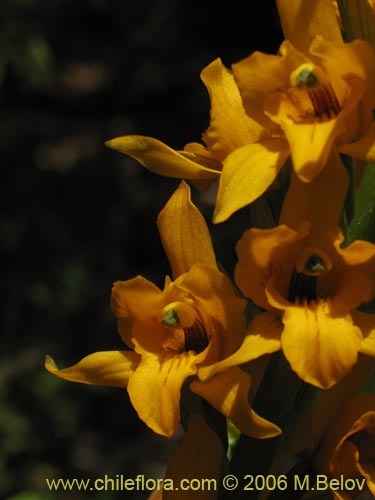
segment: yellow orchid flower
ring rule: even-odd
[[[294,170],[300,179],[306,182],[313,180],[324,168],[333,148],[356,158],[367,161],[375,161],[375,124],[372,113],[375,106],[375,51],[365,40],[357,40],[350,43],[343,43],[336,15],[331,0],[312,2],[300,0],[278,0],[278,6],[285,38],[276,56],[256,52],[231,67],[240,90],[246,112],[256,121],[271,131],[273,140],[283,144],[279,151],[283,153],[287,147],[290,151]],[[222,220],[228,216],[232,189],[238,191],[238,180],[244,174],[257,178],[263,175],[263,192],[270,184],[267,167],[256,162],[252,164],[251,148],[243,147],[241,154],[238,150],[227,158],[220,181],[216,211],[216,220]]]
[[[209,128],[201,135],[205,145],[194,143],[187,144],[182,151],[176,151],[157,139],[138,135],[131,135],[120,137],[107,141],[106,145],[110,148],[133,157],[149,170],[160,175],[191,180],[197,188],[207,187],[212,181],[219,178],[227,158],[237,151],[236,162],[240,161],[243,148],[246,146],[246,156],[251,155],[252,164],[260,166],[247,172],[244,168],[239,174],[231,187],[230,199],[225,217],[259,197],[264,191],[264,177],[270,185],[276,177],[278,172],[285,162],[289,153],[285,140],[270,137],[270,132],[246,114],[242,102],[240,93],[231,71],[223,65],[220,59],[216,59],[202,71],[201,77],[208,90],[211,103]],[[239,189],[240,198],[235,194]],[[219,222],[224,219],[219,218],[214,222]]]
[[[357,241],[342,249],[343,235],[337,226],[347,188],[347,175],[339,159],[333,154],[327,168],[309,184],[303,183],[296,175],[292,175],[292,182],[284,202],[279,227],[267,230],[251,229],[245,232],[237,246],[238,260],[235,273],[236,282],[245,295],[269,312],[260,315],[250,325],[249,332],[240,349],[224,365],[246,363],[252,345],[256,345],[263,340],[272,341],[276,351],[278,342],[292,368],[303,381],[319,387],[329,388],[350,372],[357,359],[358,351],[375,356],[375,315],[367,314],[356,311],[359,305],[370,300],[374,296],[375,260],[375,245],[364,241]],[[200,370],[199,374],[203,379],[222,369],[220,364]],[[265,329],[262,320],[267,325],[274,316],[283,323],[282,328]]]
[[[343,44],[335,2],[324,0],[309,2],[302,0],[278,0],[277,4],[286,41],[281,46],[278,55],[267,55],[258,52],[232,66],[232,71],[224,67],[219,58],[202,71],[201,77],[208,89],[211,101],[211,123],[202,138],[206,146],[196,143],[187,144],[183,151],[176,151],[159,141],[149,137],[129,135],[110,140],[106,144],[111,148],[131,156],[156,174],[193,180],[197,187],[206,186],[211,180],[220,178],[213,222],[222,222],[239,209],[254,201],[270,187],[290,154],[294,169],[300,179],[309,182],[325,167],[332,148],[365,161],[375,161],[375,123],[371,114],[375,104],[375,57],[373,48],[363,40]]]
[[[180,151],[176,151],[157,139],[138,135],[131,135],[120,137],[107,141],[106,145],[110,148],[133,157],[149,170],[157,174],[177,178],[189,179],[195,181],[211,181],[218,178],[221,172],[221,164],[225,157],[234,150],[250,142],[255,142],[264,135],[263,127],[247,116],[243,108],[241,97],[231,71],[226,68],[218,57],[201,72],[201,78],[208,90],[211,103],[211,124],[202,136],[205,146],[198,143],[189,143]]]
[[[63,379],[86,383],[127,387],[130,399],[140,418],[155,432],[167,436],[173,435],[179,422],[180,390],[185,381],[196,374],[199,366],[205,366],[226,358],[240,345],[245,331],[244,307],[246,302],[236,295],[231,281],[217,269],[214,253],[209,233],[203,217],[190,200],[190,191],[187,185],[183,182],[159,215],[158,226],[164,247],[171,264],[174,282],[167,276],[163,290],[141,276],[125,281],[115,283],[112,292],[112,308],[118,319],[119,334],[130,350],[124,351],[94,353],[69,368],[58,370],[51,359],[47,359],[46,369]],[[279,428],[258,416],[250,407],[247,400],[251,377],[237,367],[231,368],[203,383],[197,380],[190,384],[192,391],[200,395],[235,423],[244,433],[259,437],[270,437],[280,433]]]
[[[333,497],[338,500],[349,500],[359,493],[368,491],[375,496],[375,395],[371,394],[349,401],[328,429],[323,440],[317,456],[317,472],[327,475],[329,479],[328,484],[334,484]],[[341,490],[339,486],[341,477],[345,478],[346,489]]]

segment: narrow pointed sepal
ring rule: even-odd
[[[216,260],[211,238],[207,225],[203,216],[197,208],[191,201],[190,196],[190,188],[183,180],[180,185],[171,197],[163,209],[159,214],[157,222],[164,249],[172,268],[172,274],[174,279],[183,274],[189,271],[194,264],[202,264],[216,268]]]
[[[198,373],[200,380],[205,381],[217,373],[222,372],[229,368],[249,362],[262,356],[276,352],[281,349],[281,343],[280,339],[283,327],[278,317],[272,313],[267,312],[257,315],[250,325],[247,333],[241,345],[232,355],[206,367],[199,368]]]
[[[301,0],[277,0],[277,6],[285,39],[289,40],[297,47],[304,52],[308,52],[309,47],[313,39],[318,35],[322,35],[325,39],[340,43],[342,39],[338,15],[334,7],[332,0],[309,1]]]
[[[205,382],[197,381],[193,381],[190,385],[191,390],[205,399],[220,412],[231,420],[240,431],[247,435],[258,438],[270,438],[278,435],[282,432],[279,427],[259,416],[250,406],[248,402],[248,395],[251,381],[249,375],[237,367],[233,367],[225,371],[216,375]]]
[[[105,351],[91,354],[85,357],[76,364],[64,369],[58,369],[54,361],[50,356],[46,355],[45,367],[49,372],[60,378],[70,381],[89,384],[127,388],[129,378],[137,367],[140,359],[139,355],[131,351]]]
[[[197,180],[202,179],[212,179],[217,178],[220,174],[219,170],[212,169],[193,161],[183,154],[169,147],[159,140],[150,137],[137,135],[131,135],[111,139],[104,144],[109,148],[132,157],[153,173],[167,177]]]
[[[238,149],[231,153],[224,161],[222,175],[220,179],[215,211],[214,218],[214,223],[219,223],[224,221],[230,217],[233,213],[251,203],[263,194],[270,186],[285,163],[289,155],[289,148],[287,142],[281,139],[267,139],[259,143],[249,144]]]

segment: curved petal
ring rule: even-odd
[[[373,435],[374,431],[373,427],[375,407],[375,394],[369,394],[352,400],[347,403],[327,430],[323,444],[320,449],[317,459],[319,469],[323,472],[334,473],[340,474],[341,468],[346,466],[340,459],[342,446],[348,443],[347,439],[354,434],[366,429],[369,425]],[[369,421],[369,415],[373,416]],[[351,463],[348,467],[353,467]]]
[[[336,149],[341,144],[347,143],[357,139],[361,135],[366,132],[372,121],[372,112],[366,107],[364,107],[364,99],[365,92],[364,83],[357,78],[352,78],[345,82],[345,95],[341,110],[337,118],[342,121],[345,131],[336,138]]]
[[[138,161],[145,167],[152,172],[156,174],[174,178],[195,179],[210,179],[218,177],[221,174],[217,170],[206,167],[189,159],[184,155],[172,149],[160,141],[150,137],[135,135],[130,135],[113,139],[106,142],[105,145],[111,149],[130,156]]]
[[[189,159],[207,167],[221,172],[222,168],[222,163],[215,159],[210,151],[206,147],[199,143],[193,142],[194,143],[189,143],[184,146],[183,151],[179,152]],[[190,180],[195,189],[201,192],[206,190],[218,179],[212,178],[210,179],[200,179]]]
[[[126,318],[131,318],[135,321],[139,320],[154,319],[156,311],[160,309],[162,303],[161,290],[151,282],[141,276],[125,281],[118,281],[114,283],[112,290],[111,305],[114,313],[117,317]]]
[[[360,351],[368,356],[375,357],[375,314],[363,313],[359,311],[353,311],[352,316],[354,323],[359,327],[361,331],[363,336],[363,340],[361,344]]]
[[[236,248],[238,257],[238,262],[235,269],[235,281],[245,295],[253,300],[255,304],[266,309],[272,309],[269,302],[266,292],[266,286],[271,278],[273,270],[280,267],[279,262],[283,262],[281,271],[284,271],[284,281],[287,280],[295,265],[297,255],[299,251],[298,241],[302,240],[309,234],[310,228],[310,223],[303,223],[297,231],[283,225],[267,230],[251,229],[245,232],[239,241]],[[287,289],[283,291],[287,294]]]
[[[285,39],[290,40],[293,45],[303,52],[308,53],[309,48],[312,41],[317,35],[322,35],[326,40],[330,40],[342,43],[341,31],[338,17],[333,5],[332,0],[322,0],[318,2],[307,2],[304,0],[277,0],[277,6],[279,13]]]
[[[191,201],[190,196],[190,188],[183,180],[180,185],[159,214],[157,222],[164,249],[171,265],[173,277],[175,279],[182,274],[189,271],[194,264],[199,263],[214,267],[216,267],[216,259],[212,244],[211,236],[204,218],[200,212]]]
[[[238,350],[230,356],[220,361],[209,366],[203,367],[198,369],[198,376],[200,380],[205,381],[217,373],[222,372],[231,367],[243,364],[260,357],[266,354],[270,354],[281,349],[281,343],[280,339],[283,326],[277,316],[271,313],[266,312],[258,315],[254,319],[250,324],[247,334]]]
[[[225,453],[221,441],[211,428],[205,421],[201,415],[195,413],[190,416],[187,433],[179,447],[169,463],[166,473],[166,478],[172,479],[174,485],[180,484],[182,480],[202,479],[209,480],[218,480],[220,476],[225,460]],[[169,490],[165,489],[163,493],[163,500],[191,500],[192,496],[192,490],[174,489]],[[201,489],[193,492],[194,499],[201,500],[217,500],[217,494],[216,487],[211,489]]]
[[[221,171],[221,163],[215,159],[209,149],[202,144],[195,142],[185,144],[183,150],[179,152],[189,159],[209,168],[214,170]],[[195,181],[196,182],[207,183],[209,186],[213,179],[204,179]]]
[[[124,342],[131,347],[133,347],[131,339],[131,328],[134,323],[138,321],[144,321],[159,318],[159,313],[164,305],[161,290],[151,282],[140,276],[126,281],[119,281],[114,283],[111,296],[111,307],[113,312],[118,319],[118,327],[119,333]]]
[[[316,243],[326,237],[327,230],[333,230],[338,226],[349,185],[349,178],[347,172],[338,155],[335,153],[330,156],[327,166],[322,173],[309,183],[304,182],[296,175],[292,173],[289,188],[284,199],[280,216],[279,224],[284,224],[296,230],[304,220],[309,220],[312,224],[311,233],[312,237]]]
[[[163,497],[164,493],[162,487],[160,489],[156,489],[152,491],[152,493],[148,496],[147,500],[163,500]],[[178,497],[173,497],[171,496],[172,499],[176,498]]]
[[[332,317],[329,313],[327,305],[323,302],[318,302],[311,306],[291,306],[287,308],[282,319],[284,324],[284,328],[281,339],[284,353],[292,368],[302,380],[318,387],[329,388],[350,372],[356,362],[362,339],[361,331],[353,323],[350,315],[343,317]]]
[[[191,390],[205,399],[220,412],[231,420],[240,431],[245,434],[253,437],[262,438],[270,438],[279,435],[281,431],[278,426],[264,419],[255,413],[250,407],[247,399],[250,386],[250,376],[246,373],[237,367],[234,367],[216,375],[205,382],[197,381],[193,381],[190,385]]]
[[[317,402],[313,420],[313,433],[315,441],[319,443],[328,427],[332,422],[342,411],[343,407],[347,401],[358,396],[365,386],[374,368],[374,360],[370,357],[360,353],[357,362],[348,376],[339,381],[337,384],[326,390],[320,391]],[[363,334],[365,333],[356,320],[353,318],[356,325],[360,327]]]
[[[140,360],[140,356],[132,351],[108,351],[94,353],[85,357],[80,361],[71,367],[59,370],[54,361],[50,356],[46,356],[45,367],[49,372],[63,379],[75,382],[90,384],[125,388],[128,383],[129,377],[134,373]]]
[[[337,238],[335,242],[335,246],[338,253],[347,265],[351,267],[356,271],[362,273],[365,278],[366,278],[370,288],[367,295],[363,294],[363,302],[369,301],[375,294],[375,245],[369,242],[360,240],[355,241],[345,248],[341,248],[342,239]],[[368,290],[368,285],[365,289]]]
[[[280,55],[270,55],[259,52],[255,52],[248,57],[233,65],[232,69],[243,100],[244,107],[248,115],[267,128],[274,129],[275,125],[272,121],[264,112],[264,104],[266,99],[275,92],[284,91],[288,90],[290,86],[290,76],[293,71],[302,64],[309,61],[303,53],[297,51],[289,41],[284,41],[280,47],[279,52]]]
[[[350,43],[332,43],[321,37],[317,37],[314,41],[311,47],[311,53],[321,59],[321,63],[328,75],[338,97],[341,103],[345,92],[346,81],[351,78],[358,78],[364,83],[364,95],[362,107],[371,111],[375,105],[375,53],[373,47],[363,40],[356,40]]]
[[[285,94],[279,93],[275,93],[269,98],[265,104],[265,109],[267,114],[272,120],[280,125],[284,132],[289,145],[294,170],[299,178],[304,182],[311,182],[322,170],[326,165],[336,139],[340,134],[345,132],[344,123],[336,117],[325,121],[315,121],[311,123],[297,123],[290,117],[289,112],[290,104],[289,99]]]
[[[203,135],[203,139],[208,146],[213,155],[221,161],[231,152],[244,145],[258,141],[265,133],[263,127],[245,114],[240,94],[231,71],[226,68],[218,58],[205,68],[201,73],[201,77],[209,92],[211,103],[211,122],[209,127]]]
[[[213,222],[217,223],[222,222],[228,218],[236,211],[251,203],[265,192],[275,179],[278,173],[286,161],[289,154],[289,149],[287,143],[281,139],[268,139],[259,143],[249,144],[238,149],[229,155],[224,161],[222,175],[220,179]]]
[[[331,290],[331,296],[327,301],[329,305],[330,313],[334,316],[345,316],[351,309],[355,309],[362,303],[366,302],[370,299],[371,289],[371,284],[369,279],[357,270],[348,268],[336,275],[334,284]]]
[[[375,245],[367,241],[357,240],[352,243],[348,246],[344,248],[340,247],[343,242],[343,238],[341,234],[341,237],[336,238],[335,242],[335,246],[337,251],[342,257],[346,264],[350,266],[354,266],[357,268],[365,264],[369,263],[375,265],[374,261],[375,257]],[[373,266],[370,270],[370,272],[375,270]]]
[[[140,419],[144,422],[156,433],[169,437],[175,433],[180,417],[179,409],[180,391],[185,379],[196,372],[195,363],[195,355],[192,351],[174,355],[164,354],[164,359],[163,357],[142,351],[142,359],[136,370],[129,381],[128,388],[129,397]]]
[[[361,417],[362,424],[367,435],[364,446],[368,450],[363,450],[365,456],[362,457],[361,446],[355,455],[355,464],[357,469],[366,480],[367,486],[373,496],[375,496],[375,468],[374,464],[375,434],[374,422],[375,416],[374,407],[371,411]]]
[[[175,282],[175,287],[188,293],[194,297],[195,304],[201,315],[206,327],[210,327],[211,331],[208,331],[209,336],[219,338],[220,358],[225,357],[232,353],[242,342],[246,330],[245,315],[246,301],[238,296],[230,279],[225,275],[214,268],[197,264],[192,267],[191,271],[183,276]],[[206,359],[205,364],[210,361]]]
[[[367,162],[375,162],[375,121],[373,121],[364,134],[359,137],[356,141],[345,144],[340,144],[337,148],[339,152],[343,153],[358,159],[363,160]]]

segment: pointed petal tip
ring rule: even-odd
[[[58,370],[58,369],[55,362],[52,357],[47,354],[45,357],[45,363],[44,365],[47,370],[51,372],[54,371]]]
[[[205,166],[205,161],[201,163],[197,160],[194,155],[190,157],[183,151],[175,150],[159,140],[148,136],[136,135],[127,135],[106,141],[105,144],[108,148],[129,156],[136,160],[147,169],[156,174],[174,178],[183,178],[193,180],[201,180],[214,179],[220,176],[220,171],[216,169]]]
[[[135,152],[139,153],[146,152],[149,148],[147,143],[142,136],[128,135],[130,136],[123,136],[115,138],[108,140],[104,143],[106,147],[115,151],[126,154],[130,154]]]
[[[220,209],[214,211],[213,218],[212,220],[214,224],[218,224],[227,220],[229,216],[224,213],[222,213],[224,212]]]
[[[104,145],[108,148],[113,150],[118,151],[119,150],[118,143],[118,138],[114,138],[116,139],[112,139],[105,141]]]
[[[274,423],[268,422],[268,427],[265,428],[263,432],[261,430],[259,436],[256,436],[260,439],[268,439],[276,437],[282,434],[282,429]]]

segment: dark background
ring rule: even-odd
[[[169,268],[156,230],[156,216],[180,182],[151,174],[131,159],[103,147],[106,139],[133,133],[154,136],[176,148],[199,139],[209,122],[209,98],[199,75],[201,70],[219,55],[228,66],[257,50],[274,53],[282,40],[275,0],[219,1],[157,0],[0,0],[0,128],[1,208],[0,219],[1,285],[0,414],[0,498],[16,500],[147,498],[146,494],[90,492],[48,492],[44,478],[94,478],[119,475],[160,477],[181,436],[169,440],[152,434],[131,409],[125,390],[93,387],[62,381],[43,371],[44,354],[50,353],[61,367],[68,366],[91,352],[123,348],[109,306],[111,283],[141,274],[161,286]],[[228,269],[233,265],[233,243],[241,231],[241,212],[227,223],[212,229],[219,258]],[[210,223],[212,196],[192,194]]]

